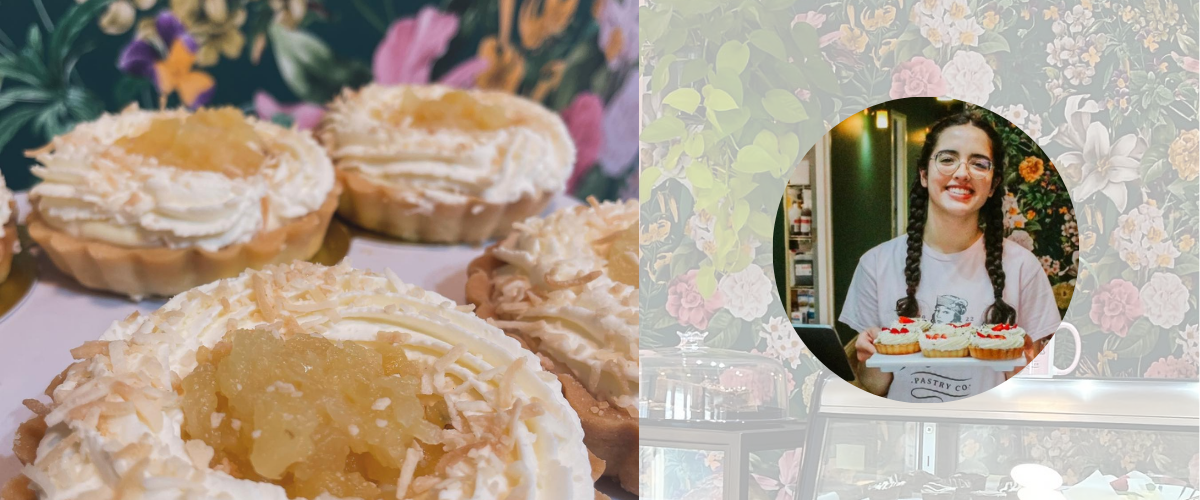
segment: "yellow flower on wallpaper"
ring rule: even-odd
[[[1195,246],[1196,240],[1190,235],[1185,234],[1180,238],[1178,246],[1179,250],[1184,252],[1188,252]]]
[[[869,17],[865,9],[861,15],[861,21],[864,29],[869,32],[882,28],[891,26],[895,20],[896,16],[896,9],[890,5],[880,9],[875,9]]]
[[[864,52],[868,40],[866,34],[860,29],[852,27],[847,24],[843,24],[840,29],[842,36],[838,39],[842,45],[858,53]]]
[[[539,102],[543,101],[548,94],[559,86],[562,80],[566,67],[566,63],[560,60],[556,60],[548,62],[544,65],[541,72],[541,76],[530,95],[530,99]]]
[[[575,13],[579,0],[526,0],[521,7],[518,17],[518,35],[524,48],[530,50],[537,49],[547,40],[563,31],[570,23]]]
[[[200,46],[196,54],[196,63],[201,66],[210,66],[216,64],[222,55],[229,59],[237,59],[247,40],[241,30],[247,17],[244,7],[229,12],[226,0],[171,0],[171,10],[189,30]]]
[[[946,9],[946,13],[949,18],[954,21],[962,21],[969,12],[968,6],[961,0],[952,0],[948,8]]]
[[[1085,231],[1081,236],[1080,241],[1080,245],[1079,250],[1086,253],[1092,249],[1097,241],[1097,234],[1093,231]]]
[[[1070,299],[1075,293],[1075,285],[1067,282],[1064,282],[1054,285],[1054,296],[1055,306],[1061,309],[1065,309],[1070,306]]]
[[[1038,180],[1044,172],[1044,164],[1042,159],[1032,156],[1028,156],[1020,163],[1018,171],[1026,183],[1032,183]]]
[[[1169,148],[1168,155],[1170,164],[1177,172],[1180,178],[1186,181],[1194,181],[1200,174],[1200,130],[1195,129],[1181,132],[1179,136],[1173,140]]]
[[[176,39],[172,45],[167,57],[155,64],[157,82],[163,103],[171,93],[178,93],[182,102],[188,106],[192,106],[200,95],[212,88],[215,83],[214,79],[207,73],[200,71],[193,71],[195,57],[188,49],[182,39]]]
[[[1059,19],[1059,12],[1057,6],[1051,6],[1050,8],[1045,10],[1043,14],[1044,14],[1044,20],[1051,20],[1051,19],[1055,20]]]
[[[500,43],[496,36],[489,36],[480,41],[478,56],[488,63],[487,67],[477,76],[476,83],[480,88],[502,90],[512,93],[516,93],[525,74],[525,62],[523,56],[513,47],[506,43]]]
[[[989,10],[983,14],[980,24],[986,29],[990,30],[995,28],[998,23],[1000,19],[998,14],[994,11]]]

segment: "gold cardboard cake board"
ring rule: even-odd
[[[311,258],[307,261],[328,266],[332,266],[342,261],[349,252],[351,236],[351,231],[348,226],[337,218],[333,218],[329,223],[326,235],[318,252]]]
[[[25,227],[21,224],[18,228],[18,240],[20,244],[21,250],[18,254],[14,255],[9,276],[0,286],[0,319],[5,316],[14,309],[31,290],[36,277],[37,263],[29,251],[35,243],[28,237]]]

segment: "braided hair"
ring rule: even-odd
[[[994,292],[994,302],[984,312],[984,322],[989,323],[1011,323],[1015,321],[1016,310],[1004,301],[1003,294],[1006,279],[1003,267],[1003,245],[1004,241],[1003,206],[1004,191],[1001,181],[1004,176],[1005,157],[999,133],[982,116],[974,112],[963,112],[945,118],[933,125],[926,137],[918,162],[918,167],[922,173],[927,172],[939,136],[947,128],[960,125],[972,125],[984,131],[989,138],[992,150],[993,178],[993,187],[997,188],[980,209],[979,226],[984,236],[985,254],[985,266]],[[904,270],[907,294],[896,302],[896,311],[899,316],[919,317],[919,305],[915,296],[921,279],[920,266],[929,199],[928,188],[922,184],[919,174],[910,188],[909,215],[907,230],[907,252]]]

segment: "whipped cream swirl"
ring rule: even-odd
[[[889,328],[881,330],[875,340],[874,344],[893,345],[900,345],[918,343],[923,333],[908,326],[901,328]]]
[[[970,336],[960,332],[958,328],[948,324],[938,324],[932,326],[928,331],[920,335],[919,342],[922,350],[938,350],[951,351],[968,348],[970,344]]]
[[[454,427],[419,438],[437,440],[449,454],[466,446],[473,450],[440,474],[410,478],[406,492],[446,500],[511,498],[589,500],[595,495],[580,421],[561,394],[561,386],[552,374],[542,371],[537,358],[513,340],[444,297],[404,283],[389,271],[383,275],[354,270],[344,264],[330,268],[298,261],[215,282],[178,295],[154,313],[117,322],[97,341],[73,352],[83,360],[69,368],[65,381],[53,391],[53,409],[46,418],[49,429],[39,447],[35,462],[23,470],[41,499],[121,498],[120,493],[139,493],[147,499],[217,498],[240,500],[287,500],[283,487],[237,478],[209,466],[214,451],[200,440],[182,440],[183,413],[174,386],[197,366],[196,353],[201,346],[212,348],[231,331],[256,327],[318,335],[337,340],[387,340],[402,345],[409,359],[423,365],[422,393],[444,396]]]
[[[558,116],[536,103],[504,92],[475,90],[463,91],[485,105],[495,105],[504,111],[507,124],[493,130],[479,130],[448,127],[427,128],[413,125],[411,118],[394,123],[388,117],[402,106],[407,94],[423,100],[436,100],[454,89],[442,86],[387,86],[369,85],[357,91],[347,90],[329,106],[320,134],[338,168],[356,172],[373,182],[395,188],[395,194],[424,210],[431,210],[434,203],[462,204],[472,197],[491,203],[502,204],[514,202],[524,197],[563,191],[574,162],[575,147],[563,122]]]
[[[130,108],[118,114],[106,114],[95,121],[79,125],[35,154],[39,164],[31,171],[43,181],[29,192],[38,216],[49,225],[74,236],[130,247],[200,248],[211,251],[250,240],[261,231],[270,231],[320,208],[336,183],[332,165],[319,145],[307,132],[286,129],[274,124],[247,118],[266,146],[267,162],[253,175],[235,178],[217,172],[190,170],[177,165],[159,164],[158,159],[130,153],[115,144],[121,138],[137,136],[148,129],[155,118],[183,118],[187,111],[146,111]]]
[[[639,369],[638,343],[639,339],[638,288],[614,280],[608,273],[607,255],[597,252],[597,243],[639,222],[636,199],[622,203],[608,202],[589,207],[580,206],[558,211],[543,219],[531,218],[514,225],[514,231],[505,242],[493,249],[493,255],[507,264],[496,271],[495,286],[499,293],[497,312],[516,314],[517,319],[504,324],[540,341],[539,351],[566,365],[597,400],[605,400],[636,417]]]

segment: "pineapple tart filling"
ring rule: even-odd
[[[384,118],[393,125],[402,125],[406,123],[414,127],[429,129],[454,129],[472,131],[493,131],[512,125],[503,106],[499,104],[487,103],[464,91],[451,89],[434,99],[421,98],[410,88],[406,88],[399,106],[383,112]]]
[[[339,342],[307,334],[293,335],[285,339],[261,329],[235,331],[212,349],[201,347],[197,353],[197,367],[182,381],[183,440],[199,439],[215,450],[211,464],[235,477],[281,485],[291,498],[314,498],[322,494],[368,499],[395,498],[398,482],[443,471],[452,459],[437,442],[441,429],[452,427],[444,398],[420,393],[422,367],[407,358],[402,347],[385,341]]]
[[[153,119],[147,129],[140,134],[119,139],[114,144],[129,153],[157,159],[160,165],[171,165],[185,170],[219,172],[231,177],[244,177],[257,173],[266,160],[265,143],[240,111],[231,106],[213,109],[201,109],[185,117],[175,116]]]
[[[71,352],[77,359],[51,391],[52,403],[41,414],[44,436],[36,437],[36,456],[23,458],[31,489],[43,500],[94,498],[197,498],[331,500],[335,498],[445,500],[520,498],[593,499],[593,475],[580,422],[563,396],[560,382],[515,341],[447,298],[404,283],[391,271],[382,275],[353,269],[345,264],[329,267],[297,261],[202,286],[178,295],[152,315],[135,314],[113,325],[101,338]]]

